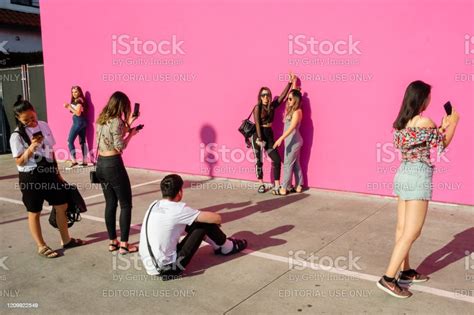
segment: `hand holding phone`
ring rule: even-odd
[[[134,106],[133,115],[131,116],[135,117],[138,117],[140,112],[140,105],[139,103],[135,103]]]
[[[39,132],[35,132],[32,136],[31,146],[30,144],[31,148],[32,146],[33,151],[36,151],[36,148],[40,145],[43,140],[44,137],[41,131],[37,131]]]
[[[445,103],[444,106],[445,111],[448,116],[452,114],[452,106],[450,102],[451,101],[449,101]]]
[[[44,137],[41,130],[36,132],[32,135],[33,140],[34,139],[40,139],[44,138]]]

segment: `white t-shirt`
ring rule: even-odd
[[[37,126],[33,128],[31,127],[25,127],[26,133],[31,140],[34,133],[41,131],[44,137],[41,145],[38,146],[34,154],[45,157],[50,160],[54,159],[53,158],[53,147],[56,143],[53,135],[47,123],[43,121],[38,121]],[[22,138],[19,133],[13,132],[10,138],[10,147],[12,152],[12,156],[16,158],[22,155],[29,145]],[[35,159],[33,154],[24,166],[17,166],[18,171],[22,172],[26,172],[34,170],[37,166]],[[14,130],[18,131],[18,128]]]
[[[140,238],[139,253],[146,270],[149,275],[156,275],[157,271],[150,256],[147,245],[146,232],[148,232],[148,238],[154,255],[160,269],[165,265],[170,264],[176,261],[177,255],[176,251],[180,236],[183,234],[187,225],[191,225],[196,219],[201,211],[187,207],[184,202],[175,202],[167,200],[160,200],[150,206],[145,215],[141,229]],[[146,226],[147,215],[151,210],[151,213],[148,222]]]

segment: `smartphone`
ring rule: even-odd
[[[449,100],[448,102],[444,104],[444,108],[446,112],[447,115],[451,115],[452,111],[452,106]]]
[[[134,105],[133,116],[138,117],[139,115],[140,108],[140,104],[139,103],[135,103]]]
[[[145,125],[141,124],[136,127],[134,128],[138,131],[140,130],[143,129],[144,126]]]
[[[44,137],[41,131],[39,131],[35,132],[32,136],[33,138],[37,138],[39,137],[43,138]]]

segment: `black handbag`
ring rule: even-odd
[[[91,170],[90,173],[90,182],[93,184],[100,184],[100,182],[97,176],[97,174],[96,170]]]
[[[99,144],[102,132],[102,127],[101,125],[101,130],[99,134],[99,137],[97,141],[97,149],[95,153],[96,158],[96,162],[94,164],[94,169],[90,171],[90,182],[93,184],[100,184],[100,181],[98,177],[97,176],[96,168],[97,162],[97,157],[99,153]]]
[[[247,119],[243,120],[238,130],[244,137],[246,139],[247,139],[253,136],[253,135],[256,131],[256,127],[254,122],[250,121],[250,120],[253,110],[252,110]]]
[[[68,207],[66,213],[68,227],[72,227],[75,222],[81,221],[81,213],[87,212],[87,206],[78,189],[75,185],[64,182],[63,186],[66,191]],[[53,207],[49,217],[49,224],[55,228],[58,228],[56,218],[56,209]]]

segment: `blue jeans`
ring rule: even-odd
[[[87,122],[85,118],[79,116],[73,115],[73,122],[68,138],[68,147],[71,155],[75,161],[76,157],[76,152],[74,144],[75,139],[79,136],[79,140],[81,147],[83,158],[83,160],[86,160],[87,154],[86,136],[86,132]]]

